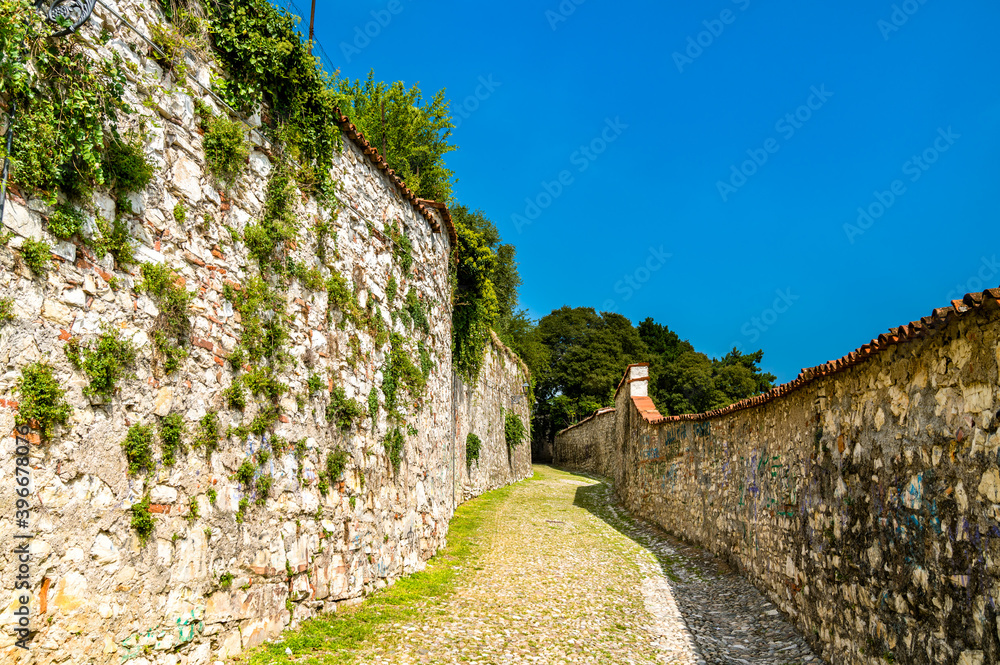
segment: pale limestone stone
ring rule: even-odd
[[[983,496],[991,503],[1000,503],[1000,473],[995,467],[989,469],[983,475],[978,490],[979,494]]]
[[[68,305],[79,307],[84,307],[86,302],[86,296],[82,289],[72,289],[62,293],[62,301]]]
[[[92,201],[97,210],[97,213],[104,219],[109,221],[115,219],[116,211],[116,207],[114,199],[104,192],[97,191],[94,194]]]
[[[88,295],[92,296],[97,295],[97,290],[96,283],[93,276],[91,274],[87,274],[84,278],[83,291]]]
[[[179,156],[174,163],[173,174],[173,183],[186,199],[189,204],[197,204],[201,199],[201,187],[200,180],[202,171],[196,163],[187,157],[183,156]]]
[[[152,503],[161,504],[172,504],[177,501],[178,493],[175,488],[163,485],[155,485],[150,492],[150,499]]]
[[[153,412],[160,417],[164,417],[170,414],[174,397],[174,388],[171,386],[163,386],[157,393],[154,401]]]
[[[89,603],[89,588],[85,576],[73,570],[60,578],[55,585],[55,592],[52,598],[52,604],[64,612],[71,612]]]
[[[5,205],[5,212],[3,224],[19,235],[26,238],[38,239],[42,239],[42,228],[41,217],[27,208],[8,198]]]
[[[983,665],[984,661],[984,652],[979,650],[966,650],[959,656],[958,665]]]
[[[46,299],[43,304],[41,315],[42,317],[62,326],[69,326],[73,318],[73,314],[69,307],[53,299]]]
[[[57,256],[72,264],[76,259],[76,245],[69,241],[57,240],[51,244],[51,253]]]
[[[120,555],[118,550],[108,535],[102,533],[98,535],[93,544],[90,551],[91,556],[96,559],[98,564],[103,565],[109,565],[118,563]]]

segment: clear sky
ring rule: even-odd
[[[473,208],[482,208],[519,252],[523,304],[536,318],[566,304],[620,312],[635,323],[652,316],[710,355],[721,356],[733,347],[765,350],[764,367],[786,382],[800,370],[841,356],[888,329],[926,314],[964,293],[1000,285],[1000,38],[1000,6],[988,0],[836,2],[777,0],[705,0],[669,2],[591,0],[476,2],[452,0],[318,0],[316,36],[342,75],[416,82],[428,94],[445,87],[461,123],[453,135],[460,148],[447,159],[459,178],[455,199]],[[295,0],[307,13],[309,0]]]

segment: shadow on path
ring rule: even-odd
[[[824,662],[812,650],[802,636],[752,584],[711,553],[679,542],[659,528],[630,514],[619,501],[609,480],[582,472],[565,470],[576,475],[591,479],[596,483],[576,489],[574,505],[586,510],[652,554],[667,580],[678,609],[706,665],[783,665],[800,664],[819,665]]]

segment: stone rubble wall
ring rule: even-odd
[[[553,446],[553,464],[559,466],[604,476],[613,476],[613,470],[610,465],[611,459],[607,443],[613,439],[615,427],[615,408],[608,408],[599,410],[594,414],[571,428],[566,429],[557,436],[558,445]]]
[[[928,336],[889,347],[865,361],[759,405],[715,417],[662,419],[649,402],[641,367],[632,367],[617,394],[613,428],[608,427],[609,416],[590,419],[557,435],[555,455],[571,468],[596,469],[613,478],[617,492],[633,511],[679,537],[702,546],[735,565],[782,609],[832,664],[875,665],[887,662],[974,665],[1000,662],[1000,611],[997,606],[1000,573],[1000,323],[995,308],[969,312]],[[586,450],[605,463],[579,458]]]
[[[135,214],[128,216],[139,262],[168,264],[195,295],[191,309],[192,334],[181,369],[167,376],[155,358],[151,336],[158,310],[151,297],[136,292],[140,266],[118,269],[110,256],[100,261],[81,243],[58,242],[45,231],[46,201],[10,194],[3,226],[14,235],[0,250],[0,294],[14,298],[15,321],[0,328],[0,574],[0,661],[7,663],[112,663],[200,665],[240,653],[319,613],[350,603],[418,569],[443,545],[456,504],[466,496],[531,475],[530,463],[520,452],[509,466],[503,438],[483,437],[484,457],[471,479],[464,471],[464,436],[456,447],[455,428],[503,429],[499,408],[522,408],[481,385],[461,389],[461,402],[477,405],[455,414],[451,349],[450,243],[441,214],[433,211],[440,234],[353,142],[347,140],[331,166],[343,206],[331,210],[304,196],[295,211],[302,224],[294,258],[320,267],[311,226],[319,220],[332,224],[325,248],[363,306],[371,296],[386,324],[406,339],[406,349],[418,367],[417,342],[424,342],[433,362],[426,391],[419,399],[401,398],[405,440],[399,472],[394,472],[383,444],[390,427],[381,390],[389,345],[378,346],[369,330],[357,329],[336,310],[327,323],[327,293],[307,291],[296,279],[280,288],[292,317],[286,349],[293,361],[277,375],[292,391],[281,398],[282,415],[272,433],[290,442],[306,440],[306,454],[300,461],[291,449],[275,448],[273,436],[224,439],[211,457],[189,445],[198,420],[209,410],[218,410],[222,428],[249,423],[264,404],[250,395],[245,413],[228,409],[222,393],[236,378],[226,359],[242,335],[239,314],[223,296],[224,284],[240,285],[260,271],[242,243],[231,238],[259,218],[275,151],[256,133],[247,173],[223,193],[208,174],[194,111],[195,86],[180,86],[152,60],[138,38],[99,5],[81,32],[101,59],[116,53],[134,65],[125,99],[148,123],[147,153],[157,172],[147,191],[129,196]],[[15,526],[14,428],[21,368],[39,359],[52,365],[74,412],[47,443],[31,432],[30,598],[32,639],[28,652],[15,647],[15,555],[10,552]],[[89,380],[68,363],[64,348],[68,339],[93,340],[108,325],[138,347],[139,363],[107,403],[93,403],[81,392]],[[130,476],[121,446],[130,426],[174,413],[183,415],[189,444],[172,467],[163,466],[157,442],[155,471]],[[313,372],[361,402],[367,414],[346,432],[326,422],[327,391],[296,403]],[[20,261],[18,249],[27,237],[50,241],[58,258],[47,277],[34,276]],[[256,472],[275,479],[267,498],[247,491],[233,476],[242,462],[264,449],[272,455]],[[511,388],[525,380],[521,368],[492,346],[483,380]],[[392,316],[411,287],[428,307],[429,335]],[[412,243],[414,269],[404,276],[383,228],[386,223],[398,222]],[[148,494],[155,523],[155,535],[143,546],[130,524],[130,507]],[[161,18],[156,3],[109,3],[144,33]],[[317,485],[327,453],[339,447],[349,453],[345,474],[323,495]],[[115,201],[98,191],[87,215],[114,219]],[[210,66],[189,60],[195,78],[209,84]],[[380,401],[377,418],[367,416],[369,392],[375,387]],[[400,283],[395,302],[388,303],[385,289],[391,275]],[[244,523],[236,522],[237,505],[244,496],[251,501]],[[179,224],[172,211],[181,202],[187,219]],[[103,27],[111,36],[103,47],[97,37]],[[191,500],[197,503],[199,517],[189,520]],[[223,112],[207,94],[203,102]]]
[[[520,359],[491,334],[491,341],[487,348],[482,369],[475,383],[467,384],[456,376],[456,441],[459,457],[464,463],[456,471],[456,479],[460,484],[460,496],[465,500],[532,475],[532,461],[530,441],[530,407],[523,385],[528,379],[529,372]],[[525,425],[525,440],[513,450],[507,446],[505,434],[505,413],[515,413]],[[465,451],[468,433],[478,435],[482,447],[478,460],[471,461]]]

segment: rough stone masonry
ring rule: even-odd
[[[208,173],[194,110],[196,97],[222,114],[215,100],[160,69],[132,31],[99,5],[82,34],[96,58],[120,57],[131,66],[125,100],[147,121],[147,154],[158,174],[146,191],[131,195],[130,231],[139,263],[166,264],[193,295],[189,354],[178,371],[166,374],[151,339],[160,312],[153,298],[136,290],[140,266],[119,270],[110,256],[100,261],[82,244],[54,241],[42,222],[51,209],[44,200],[10,195],[3,224],[14,236],[0,251],[0,293],[13,298],[15,321],[0,328],[0,584],[0,661],[7,663],[113,663],[197,665],[237,654],[320,612],[354,602],[400,576],[420,569],[443,543],[456,504],[485,490],[531,475],[529,445],[509,450],[503,435],[503,414],[514,413],[528,424],[524,366],[495,339],[487,348],[484,370],[470,386],[452,376],[449,220],[446,211],[413,198],[370,147],[350,129],[332,167],[343,205],[332,210],[305,196],[295,203],[303,231],[317,222],[330,224],[325,249],[362,307],[369,303],[419,366],[418,344],[430,360],[425,394],[401,401],[404,443],[397,472],[383,444],[391,428],[382,393],[390,346],[329,307],[326,291],[309,291],[294,279],[282,294],[290,319],[287,368],[277,376],[290,390],[279,399],[281,418],[268,434],[227,437],[211,456],[188,445],[172,467],[163,464],[157,448],[154,471],[130,475],[121,445],[130,427],[179,413],[190,436],[206,412],[218,411],[221,430],[250,423],[267,405],[252,399],[243,412],[229,407],[222,394],[236,379],[228,359],[243,331],[240,313],[223,294],[227,285],[239,292],[256,268],[239,237],[259,217],[273,163],[273,148],[255,132],[246,175],[221,193]],[[72,416],[46,443],[30,432],[30,650],[15,647],[19,590],[15,590],[13,534],[26,532],[15,524],[15,420],[21,369],[40,359],[50,364],[72,407]],[[138,364],[107,401],[84,397],[87,377],[71,365],[64,350],[69,339],[92,340],[109,326],[138,349]],[[46,277],[35,276],[17,257],[27,238],[51,242],[56,261]],[[345,430],[323,417],[335,386],[366,410]],[[146,35],[161,14],[148,3],[108,3]],[[156,531],[144,545],[130,524],[130,507],[148,495]],[[400,315],[402,295],[412,289],[426,309],[430,328],[425,334]],[[413,270],[401,269],[386,224],[395,224],[412,243]],[[337,448],[348,453],[342,477],[325,489],[320,482],[326,457]],[[248,489],[234,474],[246,460],[255,462],[254,477],[271,476],[271,488]],[[86,216],[115,219],[115,201],[98,192]],[[464,441],[470,430],[479,433],[484,446],[478,462],[466,462]],[[295,259],[324,271],[310,238],[295,249]],[[206,85],[218,71],[189,59],[192,76]],[[322,377],[325,387],[311,395],[306,383],[311,373]],[[399,286],[394,302],[386,294],[391,277]],[[370,395],[376,395],[376,416],[369,414]],[[179,204],[187,212],[181,220],[173,213]]]
[[[1000,610],[997,606],[1000,558],[1000,288],[968,295],[920,320],[893,330],[843,359],[803,372],[799,379],[765,394],[712,413],[663,418],[647,394],[648,366],[630,366],[617,391],[615,409],[604,410],[556,435],[554,462],[610,476],[626,506],[670,532],[710,550],[735,565],[796,623],[827,661],[839,665],[899,663],[977,665],[1000,662]]]

